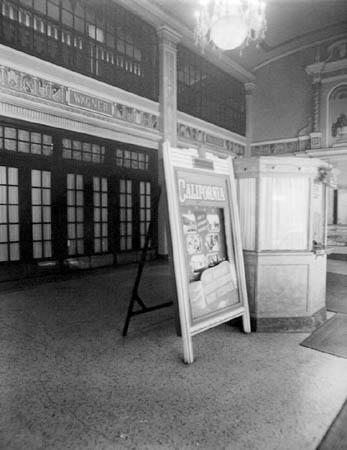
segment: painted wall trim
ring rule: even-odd
[[[251,143],[251,146],[256,146],[273,144],[282,143],[292,142],[296,142],[298,141],[298,137],[294,138],[287,138],[272,140],[263,141],[259,141]],[[307,139],[309,139],[309,136],[307,136]],[[304,135],[303,137],[305,137]]]
[[[293,49],[284,52],[279,55],[273,57],[259,64],[252,68],[252,72],[255,72],[262,68],[279,60],[291,55],[307,49],[309,48],[316,47],[332,40],[340,39],[347,36],[346,32],[344,32],[333,36],[322,39],[318,41],[312,42],[308,44],[302,45]]]
[[[247,141],[245,137],[229,131],[194,117],[188,115],[182,112],[178,112],[177,117],[177,139],[180,146],[186,147],[210,149],[215,153],[221,155],[231,155],[236,156],[245,155]]]
[[[133,128],[116,126],[92,116],[82,116],[81,114],[65,110],[56,109],[54,112],[51,107],[22,98],[17,98],[3,94],[1,92],[0,111],[0,115],[6,117],[45,125],[100,137],[155,149],[159,149],[160,136],[158,135],[155,139],[152,135],[141,132],[134,134]]]
[[[242,145],[246,145],[246,137],[242,136],[238,134],[215,125],[198,118],[189,115],[181,111],[177,111],[177,119],[178,123],[182,123],[189,126],[193,126],[197,128],[200,128],[207,132],[223,138],[232,140]]]

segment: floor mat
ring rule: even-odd
[[[341,314],[337,314],[317,329],[307,338],[301,343],[301,345],[323,352],[342,357],[347,359],[347,315]]]
[[[327,296],[326,300],[327,310],[339,313],[347,314],[347,276],[339,274],[331,273],[327,273]]]
[[[345,253],[333,253],[328,256],[328,259],[339,260],[346,261],[347,259],[347,254]]]
[[[325,435],[320,444],[317,448],[317,450],[346,450],[347,444],[347,429],[346,425],[347,421],[347,400],[346,400],[340,411]]]

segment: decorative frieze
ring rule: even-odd
[[[311,148],[310,140],[310,136],[302,136],[297,139],[293,140],[274,142],[266,143],[252,144],[251,149],[251,156],[267,156],[272,155],[291,154],[307,150]]]
[[[114,103],[114,112],[113,114],[115,118],[122,120],[126,122],[135,124],[149,128],[153,130],[158,130],[159,119],[157,115],[151,114],[147,112],[142,111],[136,108],[132,107],[119,103]]]
[[[158,124],[159,120],[158,115],[143,111],[134,107],[111,101],[105,99],[72,89],[66,86],[38,77],[4,66],[0,66],[0,87],[11,92],[16,92],[57,104],[76,109],[85,114],[99,117],[105,119],[105,116],[148,128],[157,131],[159,127]]]
[[[180,138],[182,138],[203,143],[204,141],[204,133],[203,131],[193,127],[191,127],[181,123],[177,123],[177,133]]]
[[[215,145],[213,146],[220,147],[224,147],[224,139],[223,139],[219,137],[207,134],[205,136],[205,142],[208,144]]]
[[[177,123],[177,134],[179,138],[186,140],[191,141],[195,144],[204,144],[220,149],[226,150],[240,156],[245,154],[245,145],[210,134],[200,129],[181,123]]]
[[[5,66],[0,66],[0,86],[11,90],[46,99],[55,103],[65,104],[65,101],[67,88],[63,86],[28,74]]]
[[[230,152],[234,153],[236,155],[241,156],[245,156],[245,146],[241,144],[226,140],[225,142],[227,150]]]

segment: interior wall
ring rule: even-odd
[[[312,115],[312,80],[307,74],[305,70],[306,66],[314,62],[314,49],[310,48],[300,52],[295,53],[280,59],[261,68],[255,72],[256,80],[256,87],[254,95],[254,107],[252,116],[253,130],[253,140],[254,142],[297,137],[299,131],[308,124],[308,117]]]

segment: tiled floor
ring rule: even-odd
[[[217,450],[314,450],[347,397],[347,360],[300,346],[307,333],[260,333],[244,334],[237,327],[223,325],[192,338],[197,361],[189,366],[183,365],[181,339],[175,335],[174,308],[168,308],[135,318],[131,323],[128,337],[122,338],[121,333],[135,272],[134,266],[88,274],[67,280],[20,286],[0,293],[0,405],[0,449],[7,450],[120,450],[126,449],[171,450],[198,449]],[[163,264],[145,268],[141,290],[144,301],[161,302],[170,300],[168,267]]]

